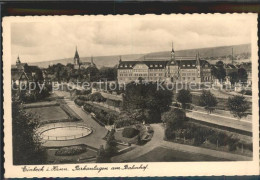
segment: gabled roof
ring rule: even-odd
[[[23,74],[25,76],[28,81],[29,79],[25,72],[13,71],[11,71],[11,78],[13,81],[20,80]]]

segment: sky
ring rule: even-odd
[[[170,51],[172,42],[175,50],[221,46],[243,44],[251,42],[251,23],[246,15],[228,15],[208,16],[207,15],[199,16],[166,16],[146,17],[140,18],[133,16],[123,16],[116,18],[111,18],[107,17],[99,18],[85,16],[81,17],[79,22],[77,17],[59,20],[54,17],[50,20],[41,20],[34,22],[13,22],[11,26],[11,45],[12,63],[15,63],[18,54],[22,62],[36,62],[68,58],[72,58],[75,53],[76,46],[81,57],[92,56],[120,55],[129,54],[138,54],[163,51]]]

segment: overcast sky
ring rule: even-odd
[[[145,53],[161,51],[169,51],[171,48],[171,43],[173,40],[175,50],[231,45],[250,43],[250,21],[247,20],[247,16],[237,16],[228,15],[215,18],[205,16],[199,18],[174,16],[170,18],[161,18],[158,16],[155,18],[145,18],[143,19],[131,17],[106,20],[84,17],[80,22],[71,20],[59,22],[57,21],[33,22],[27,22],[13,23],[11,27],[11,43],[12,63],[15,63],[18,53],[22,62],[30,62],[45,61],[73,57],[75,52],[75,48],[77,44],[80,57],[91,56],[116,55]]]

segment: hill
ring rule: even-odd
[[[211,58],[216,59],[219,57],[230,56],[232,53],[232,47],[233,49],[233,55],[236,56],[244,53],[248,53],[251,54],[251,45],[249,44],[243,44],[241,45],[227,46],[215,47],[192,49],[182,50],[176,51],[176,56],[194,56],[199,52],[201,57],[208,59]],[[146,54],[138,54],[122,55],[122,59],[123,61],[132,60],[162,60],[169,59],[170,57],[170,51],[163,51],[159,52],[153,52]],[[104,66],[108,67],[112,67],[118,64],[119,59],[119,55],[115,55],[111,56],[100,56],[94,57],[94,62],[97,66],[99,68]],[[36,65],[40,67],[46,68],[49,65],[60,63],[62,64],[73,63],[73,57],[69,58],[56,60],[33,63],[28,63],[31,65]],[[81,61],[84,62],[90,62],[91,57],[81,57]],[[216,60],[211,60],[214,61]]]
[[[217,57],[229,56],[232,55],[232,47],[233,49],[233,55],[236,56],[245,53],[250,53],[251,55],[251,45],[249,44],[243,44],[241,45],[228,46],[212,47],[206,48],[194,49],[180,50],[175,52],[175,55],[178,56],[195,56],[199,51],[200,56],[204,58]],[[169,51],[165,51],[161,52],[153,52],[145,55],[145,59],[149,60],[152,59],[169,59],[171,55],[171,52]],[[143,61],[144,57],[142,57],[138,59]]]

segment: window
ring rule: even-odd
[[[183,80],[185,80],[185,77],[183,77]]]
[[[190,80],[190,77],[189,77],[186,79]]]
[[[162,65],[159,66],[162,67]]]
[[[195,77],[193,77],[193,80],[195,80]]]
[[[158,65],[155,65],[155,67],[158,67]]]

